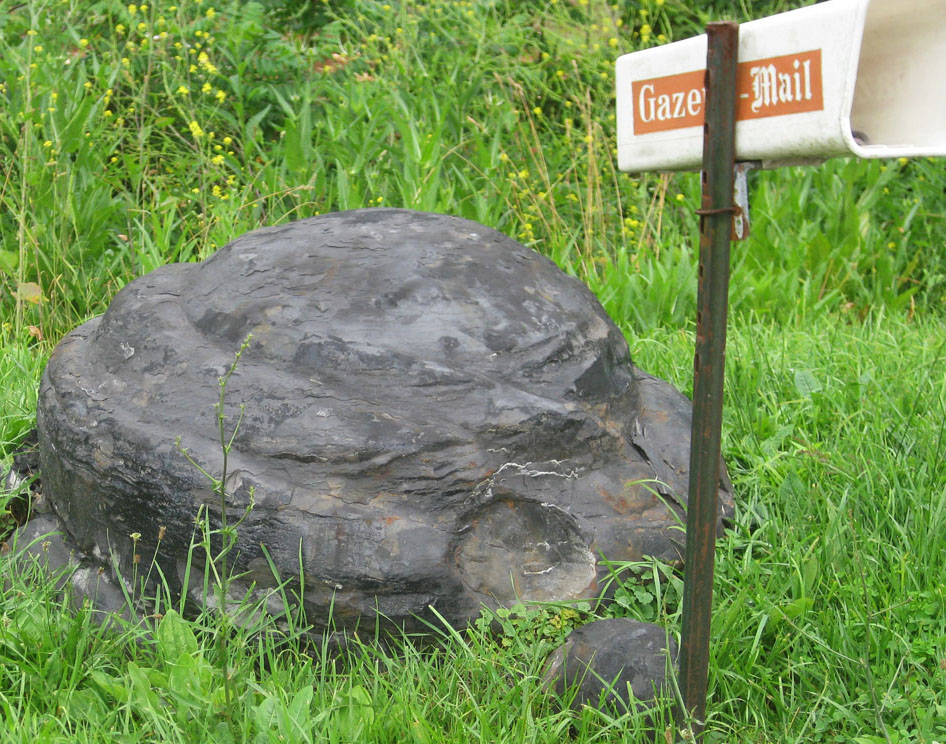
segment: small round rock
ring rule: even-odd
[[[667,673],[676,664],[677,644],[663,627],[626,618],[609,618],[592,622],[572,631],[563,645],[554,651],[547,660],[543,680],[545,685],[561,696],[574,687],[574,698],[570,700],[571,707],[577,710],[584,706],[611,708],[619,712],[648,710],[657,697],[669,694],[670,688]]]

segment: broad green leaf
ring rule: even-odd
[[[351,736],[352,738],[366,726],[370,726],[375,718],[370,693],[361,685],[355,685],[348,691],[340,694],[338,698],[339,702],[333,716],[333,721],[339,730],[339,734],[343,737]]]
[[[149,709],[153,711],[159,711],[162,706],[159,698],[152,688],[152,682],[146,670],[141,668],[133,661],[128,661],[127,668],[128,677],[132,684],[132,697],[129,701],[137,706],[144,709]]]
[[[308,718],[313,694],[313,689],[311,685],[302,688],[295,693],[289,708],[289,713],[292,718],[298,722],[303,721]]]
[[[196,655],[198,651],[198,645],[197,640],[188,622],[184,620],[176,610],[170,609],[160,621],[156,632],[159,651],[165,660],[174,660],[184,655]]]
[[[795,471],[789,471],[785,476],[779,487],[779,499],[782,501],[796,501],[804,497],[806,490],[805,484]]]
[[[780,448],[786,439],[794,433],[794,425],[784,425],[778,427],[772,435],[762,442],[761,447],[764,454],[771,456]]]
[[[800,597],[784,605],[781,609],[785,617],[792,619],[798,617],[808,611],[814,606],[814,600],[809,597]]]
[[[820,392],[824,388],[821,384],[809,370],[797,370],[794,379],[796,389],[801,396],[806,397],[810,397],[814,393]]]
[[[93,670],[88,674],[93,684],[100,692],[116,701],[120,703],[125,703],[129,700],[130,693],[129,689],[120,680],[113,677],[100,670]]]
[[[264,741],[267,740],[267,733],[273,726],[276,719],[276,702],[271,695],[267,695],[253,710],[253,717],[260,734]]]
[[[818,556],[813,556],[808,559],[804,565],[802,575],[806,592],[812,592],[821,573],[821,565]]]
[[[73,153],[87,145],[83,134],[89,127],[89,121],[92,110],[96,103],[92,96],[83,99],[73,113],[64,129],[60,134],[60,139],[63,153]]]
[[[170,667],[168,675],[168,688],[170,693],[184,702],[192,704],[204,704],[212,694],[215,686],[213,682],[213,669],[207,661],[200,657],[187,652],[182,652]]]
[[[272,106],[268,104],[260,111],[255,114],[246,124],[244,131],[244,137],[246,141],[252,141],[256,139],[257,135],[260,131],[260,124],[269,113]]]
[[[230,727],[226,721],[219,721],[215,728],[211,740],[216,744],[229,744],[234,741],[233,734]]]
[[[56,691],[55,698],[57,711],[61,706],[72,718],[91,720],[104,717],[106,712],[102,697],[93,689],[88,687],[80,689],[60,689]]]

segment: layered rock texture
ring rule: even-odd
[[[228,462],[228,516],[232,523],[255,496],[235,550],[236,592],[264,592],[276,585],[269,559],[283,579],[302,579],[308,620],[344,628],[382,617],[410,629],[435,610],[452,623],[464,624],[482,608],[532,600],[565,600],[596,595],[605,570],[598,562],[682,556],[691,406],[685,396],[633,366],[624,337],[588,290],[545,258],[495,231],[466,220],[405,210],[368,209],[326,215],[245,234],[202,263],[167,265],[125,286],[102,316],[76,329],[56,348],[43,377],[37,413],[44,489],[64,532],[82,554],[129,580],[136,554],[149,561],[154,550],[172,590],[180,592],[199,508],[219,525],[220,504],[208,478],[183,455],[177,441],[208,474],[219,475],[222,455],[214,408],[224,376],[246,336],[251,340],[224,392],[230,432],[245,408]],[[720,489],[721,519],[733,508],[725,474]]]

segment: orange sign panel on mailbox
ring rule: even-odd
[[[821,62],[821,49],[804,52],[739,63],[737,75],[737,120],[744,120],[823,110]],[[632,82],[634,106],[634,133],[641,134],[703,125],[704,119],[705,93],[705,69]]]

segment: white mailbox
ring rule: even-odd
[[[840,154],[876,158],[946,155],[946,0],[832,0],[743,24],[739,27],[739,61],[737,83],[736,158],[740,161],[759,161],[764,167],[820,161]],[[616,62],[618,162],[621,170],[635,172],[654,170],[699,170],[702,164],[707,38],[702,36],[622,56]]]

